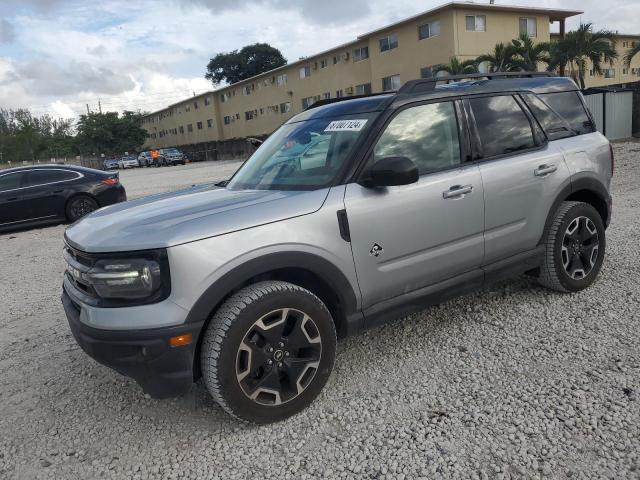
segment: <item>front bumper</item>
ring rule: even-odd
[[[91,327],[80,321],[80,306],[73,301],[67,292],[63,290],[62,301],[72,334],[83,351],[100,363],[134,379],[144,391],[154,398],[166,398],[178,396],[189,390],[194,380],[193,366],[197,340],[203,323],[177,326],[146,330],[104,330]],[[170,346],[169,339],[175,336],[189,334],[193,335],[193,342],[188,345],[174,348]],[[116,316],[118,309],[111,309]]]

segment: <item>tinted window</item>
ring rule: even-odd
[[[11,190],[18,188],[20,188],[21,181],[24,176],[24,173],[13,173],[11,174],[7,174],[0,176],[0,191],[4,191]]]
[[[578,92],[573,91],[571,92],[562,92],[539,95],[539,98],[564,119],[574,131],[578,134],[590,133],[594,131],[585,109],[578,95]]]
[[[572,136],[576,133],[570,125],[561,117],[556,113],[543,101],[534,94],[522,94],[525,101],[544,130],[550,140],[555,140]]]
[[[530,123],[523,110],[512,96],[493,96],[495,97],[475,98],[470,100],[471,106],[482,145],[483,156],[488,157],[516,152],[534,147],[535,143]]]
[[[57,182],[65,181],[74,179],[78,177],[77,173],[69,171],[57,170],[33,170],[28,173],[27,181],[25,186],[34,186]]]
[[[451,167],[460,163],[460,151],[458,129],[454,105],[451,101],[413,107],[402,111],[392,120],[378,141],[374,150],[375,160],[393,156],[401,156],[409,158],[418,166],[420,174],[436,171]]]

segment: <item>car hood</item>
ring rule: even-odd
[[[261,191],[249,190],[235,191],[213,186],[200,186],[176,192],[155,195],[103,208],[85,217],[67,228],[64,239],[73,247],[86,252],[113,252],[143,250],[169,247],[312,213],[319,209],[327,197],[328,189],[309,191]]]

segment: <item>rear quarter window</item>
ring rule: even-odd
[[[555,115],[560,116],[577,135],[594,132],[594,128],[583,104],[579,96],[579,92],[574,91],[562,92],[541,94],[537,97],[549,107]]]

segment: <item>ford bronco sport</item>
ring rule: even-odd
[[[605,230],[611,215],[610,183],[614,161],[608,140],[597,131],[577,87],[570,79],[538,74],[492,74],[449,78],[410,81],[396,92],[319,102],[291,119],[270,136],[228,182],[143,198],[101,209],[66,229],[64,256],[67,262],[62,299],[72,332],[83,349],[96,360],[136,380],[152,397],[163,398],[186,392],[200,376],[214,399],[228,412],[247,421],[266,423],[284,419],[309,405],[325,385],[334,364],[337,337],[349,335],[478,288],[497,279],[526,272],[537,277],[542,285],[560,292],[577,292],[594,282],[605,256]]]

